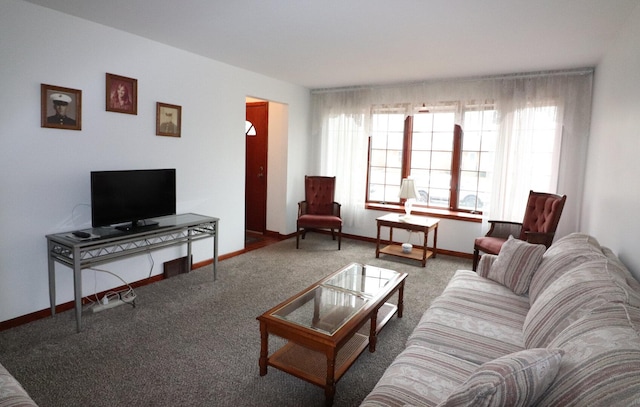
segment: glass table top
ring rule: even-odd
[[[375,300],[378,294],[382,293],[389,282],[402,274],[395,271],[361,264],[354,263],[347,266],[303,295],[293,299],[275,311],[272,315],[290,322],[331,335],[358,313],[368,302]]]

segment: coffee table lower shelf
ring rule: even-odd
[[[410,253],[403,253],[401,245],[388,245],[380,249],[379,252],[384,254],[391,255],[399,257],[408,258],[419,261],[423,262],[427,259],[433,256],[433,252],[430,250],[426,250],[426,257],[424,254],[424,249],[417,247],[413,247]]]
[[[314,384],[324,388],[327,384],[327,356],[322,352],[309,349],[292,341],[288,341],[286,344],[269,356],[267,364],[271,366]],[[369,345],[369,339],[370,324],[365,324],[349,341],[338,350],[335,364],[334,377],[335,383],[339,380],[358,357]],[[377,312],[376,335],[397,311],[397,305],[385,302]]]

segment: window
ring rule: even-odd
[[[458,201],[458,208],[465,210],[469,210],[473,212],[481,212],[488,203],[490,199],[491,179],[498,137],[496,112],[492,106],[471,106],[463,113],[464,133],[462,139]]]
[[[404,142],[404,109],[382,109],[372,114],[372,134],[370,140],[369,171],[369,184],[367,201],[380,202],[399,202],[398,196],[402,177]]]
[[[369,177],[367,202],[400,204],[398,194],[402,178],[409,176],[414,177],[419,194],[417,206],[421,206],[467,212],[480,212],[489,199],[490,179],[497,137],[496,114],[492,104],[462,106],[458,103],[447,103],[442,105],[421,108],[405,119],[406,107],[394,109],[386,108],[372,109],[369,166]]]

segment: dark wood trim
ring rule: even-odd
[[[482,223],[482,214],[473,214],[469,212],[464,212],[452,211],[448,209],[439,209],[423,207],[414,205],[412,208],[412,214],[426,216],[430,216],[439,218],[478,223]],[[387,212],[405,213],[404,206],[396,204],[366,203],[365,205],[365,209],[382,211]]]
[[[0,322],[0,331],[8,329],[31,322],[51,316],[51,311],[49,307],[35,312],[11,319],[6,321]],[[131,287],[136,288],[150,284],[165,279],[163,273],[149,278],[133,282],[130,285]],[[71,301],[56,305],[56,313],[60,313],[74,309],[74,301]],[[128,286],[124,285],[95,294],[99,297],[103,297],[107,292],[127,290]],[[88,297],[94,297],[94,293],[90,296],[84,297],[82,299],[82,306],[92,302]],[[196,268],[194,264],[194,269]]]

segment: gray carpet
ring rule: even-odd
[[[260,377],[258,363],[260,343],[258,315],[332,272],[351,262],[359,262],[409,273],[405,289],[405,310],[403,319],[394,317],[380,333],[376,353],[364,352],[338,383],[334,406],[357,406],[381,377],[385,369],[402,349],[408,336],[429,304],[443,289],[456,269],[470,269],[472,261],[442,255],[428,261],[425,269],[418,262],[385,256],[375,259],[375,244],[343,238],[341,252],[329,236],[309,233],[298,251],[293,238],[220,262],[217,282],[213,282],[211,267],[206,267],[136,289],[138,307],[122,306],[94,314],[90,311],[83,313],[83,331],[76,334],[73,310],[0,333],[0,362],[21,382],[39,406],[324,406],[323,389],[270,367],[266,376]],[[270,351],[278,344],[278,340],[270,340]]]

